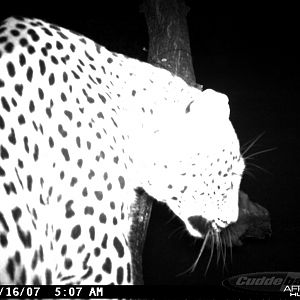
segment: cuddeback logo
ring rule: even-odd
[[[300,300],[300,273],[294,272],[262,272],[260,273],[256,273],[242,274],[228,278],[222,282],[223,286],[234,290],[245,291],[262,292],[267,293],[272,292],[283,293],[290,296],[299,297]]]

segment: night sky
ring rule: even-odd
[[[300,198],[298,188],[300,184],[299,167],[299,135],[296,131],[299,119],[298,103],[300,94],[299,73],[297,66],[299,62],[299,47],[297,43],[300,27],[294,15],[295,8],[270,6],[264,8],[252,2],[234,8],[208,6],[200,1],[186,1],[191,7],[188,17],[192,56],[197,82],[207,88],[211,88],[226,93],[230,99],[231,119],[242,144],[264,133],[250,151],[251,154],[272,148],[276,150],[253,156],[248,167],[249,173],[243,179],[242,188],[249,196],[252,201],[257,202],[269,210],[271,216],[273,233],[270,239],[260,241],[247,239],[242,247],[235,247],[232,251],[232,260],[229,254],[225,268],[214,256],[206,277],[203,271],[206,267],[206,262],[204,257],[203,267],[197,268],[194,273],[177,276],[192,264],[197,256],[201,243],[196,242],[185,234],[169,234],[182,224],[176,221],[169,223],[170,214],[164,206],[155,203],[149,229],[144,258],[144,278],[146,284],[210,284],[218,286],[223,279],[240,273],[282,271],[300,272],[300,217]],[[109,3],[85,7],[82,11],[79,3],[69,9],[54,7],[43,2],[34,8],[8,8],[0,12],[1,18],[16,15],[36,17],[82,33],[110,50],[143,60],[147,60],[147,29],[143,14],[139,12],[139,1],[113,1]]]

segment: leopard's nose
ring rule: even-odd
[[[211,227],[211,222],[210,222],[206,219],[201,216],[195,215],[197,216],[192,216],[188,218],[188,220],[192,227],[197,231],[203,236],[205,236]]]

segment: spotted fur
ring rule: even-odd
[[[10,18],[3,22],[0,28],[0,248],[0,284],[134,284],[130,246],[132,218],[131,212],[136,200],[135,189],[141,187],[150,195],[167,204],[174,213],[182,219],[191,235],[202,238],[208,229],[219,231],[238,218],[238,191],[244,165],[239,149],[239,142],[229,119],[228,97],[212,90],[201,91],[189,86],[185,82],[166,71],[109,51],[83,36],[36,19]]]

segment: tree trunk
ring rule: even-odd
[[[188,29],[186,18],[189,9],[185,4],[183,0],[145,0],[141,7],[141,11],[144,12],[147,24],[149,36],[149,41],[148,62],[155,66],[166,69],[185,80],[190,85],[195,86],[196,82],[192,62]]]
[[[189,9],[185,4],[183,0],[145,0],[140,8],[145,14],[149,35],[149,45],[148,62],[158,67],[166,69],[185,80],[189,85],[196,86],[194,71],[192,63],[189,38],[186,17]],[[135,284],[143,284],[143,270],[142,257],[149,221],[150,221],[153,199],[145,194],[144,191],[139,189],[136,194],[138,198],[133,213],[132,237],[130,241],[134,272],[133,273]]]

